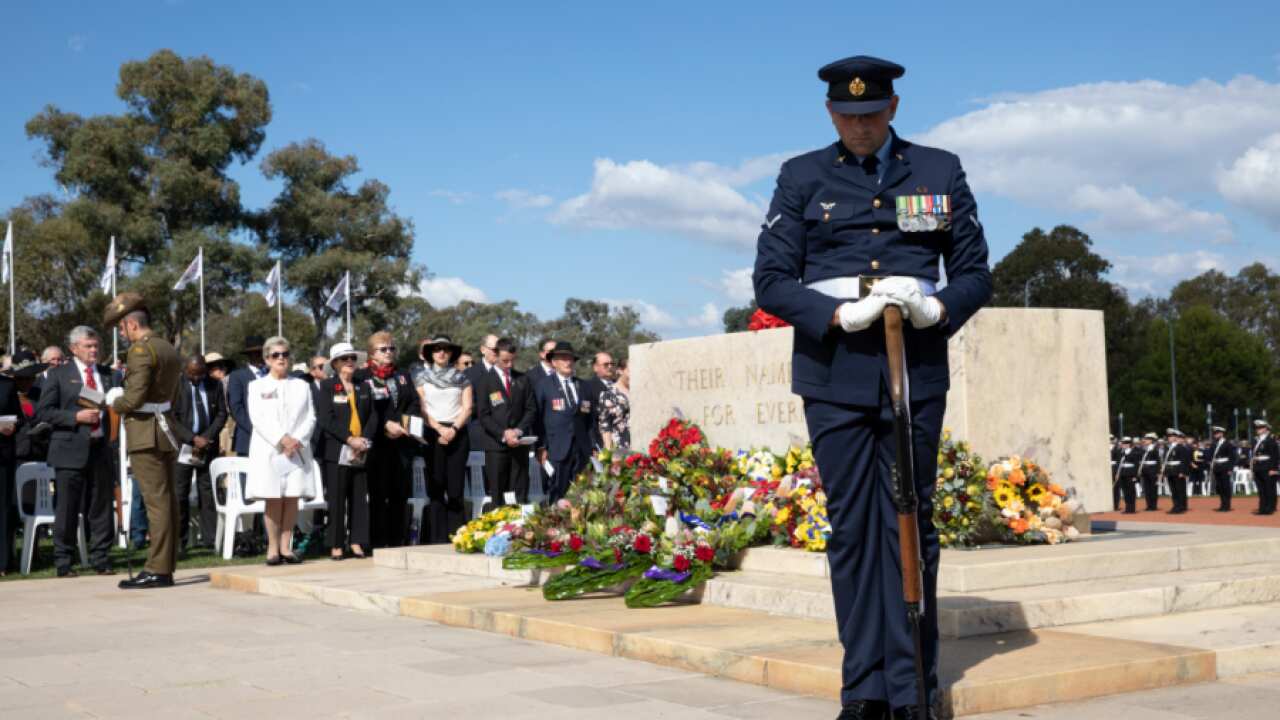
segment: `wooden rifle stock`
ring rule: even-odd
[[[909,606],[915,604],[918,608],[923,598],[923,584],[919,535],[917,498],[914,485],[914,460],[911,444],[909,408],[905,385],[905,353],[902,328],[903,320],[900,307],[890,305],[884,309],[884,318],[891,399],[893,406],[897,456],[893,471],[893,490],[898,519],[902,575],[904,598]]]
[[[903,593],[915,652],[914,662],[917,682],[917,706],[920,717],[927,718],[928,696],[920,625],[924,611],[922,559],[918,521],[918,499],[915,488],[915,472],[908,391],[906,385],[906,368],[902,309],[896,305],[887,305],[883,313],[896,451],[892,474],[894,502],[898,521]]]
[[[119,434],[121,419],[119,415],[114,408],[107,406],[108,414],[109,436],[110,442],[114,444],[119,441]]]

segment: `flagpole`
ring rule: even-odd
[[[202,246],[198,250],[199,272],[200,285],[199,287],[200,299],[200,336],[201,342],[200,349],[202,358],[206,353],[205,340],[205,303],[204,290],[203,267],[203,250]]]
[[[117,326],[113,328],[113,371],[118,363],[118,322]],[[116,284],[116,269],[113,261],[111,269],[111,288],[112,298],[116,297],[117,293]],[[114,235],[112,238],[112,247],[114,247]],[[114,261],[114,257],[111,258]]]
[[[16,279],[13,260],[16,248],[11,247],[8,256],[8,266],[10,305],[10,326],[9,330],[10,342],[10,356],[12,357],[16,352],[15,311],[15,293]],[[9,224],[8,232],[11,233],[13,224]]]
[[[281,263],[278,259],[276,270],[276,298],[277,316],[278,336],[283,338],[283,322],[282,318],[283,314],[282,274]]]
[[[345,287],[344,287],[346,298],[346,342],[351,343],[351,301],[350,278],[349,270],[345,276]]]

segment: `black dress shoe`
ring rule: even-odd
[[[116,573],[110,564],[99,564],[94,567],[95,573],[99,575],[113,575]]]
[[[919,708],[915,705],[906,707],[898,708],[893,711],[892,716],[893,720],[937,720],[937,715],[932,707],[927,709],[927,714],[923,716],[919,713]]]
[[[1122,514],[1137,514],[1135,510],[1126,510],[1121,513]]]
[[[118,584],[119,589],[145,589],[171,587],[174,586],[173,574],[153,574],[144,570],[132,579],[121,580]]]
[[[56,571],[56,576],[59,578],[71,578],[78,577],[78,573],[73,569],[68,566],[66,567],[58,567]]]
[[[274,557],[268,557],[264,563],[268,566],[278,566],[284,563],[282,556],[276,556]]]
[[[293,554],[286,554],[281,556],[285,563],[294,565],[300,564],[304,561],[300,556]]]
[[[843,706],[836,720],[884,720],[888,718],[889,710],[887,702],[875,700],[855,700]]]

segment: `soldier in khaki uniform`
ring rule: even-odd
[[[146,508],[151,540],[144,571],[131,580],[123,580],[118,584],[121,589],[137,589],[172,586],[176,559],[179,509],[173,482],[173,471],[179,449],[171,430],[173,421],[170,408],[177,392],[182,365],[175,348],[163,338],[153,335],[148,312],[141,296],[135,293],[122,293],[112,300],[104,314],[104,326],[118,325],[121,335],[131,343],[126,359],[126,371],[123,391],[107,398],[110,406],[122,419],[127,436],[127,448],[134,477],[139,486]]]

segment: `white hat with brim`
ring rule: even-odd
[[[350,342],[340,342],[331,346],[329,353],[329,364],[331,368],[335,360],[344,357],[355,357],[357,367],[367,362],[367,354],[356,350]]]

